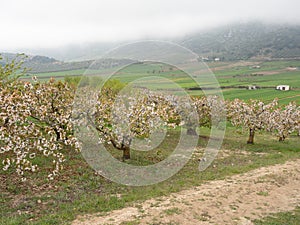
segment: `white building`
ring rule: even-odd
[[[288,85],[278,85],[276,88],[276,90],[286,91],[290,90],[290,86]]]
[[[257,86],[253,85],[249,85],[248,88],[248,90],[256,90],[257,88]]]

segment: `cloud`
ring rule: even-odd
[[[105,41],[118,41],[148,37],[156,38],[180,36],[193,31],[220,25],[232,22],[252,20],[252,19],[278,23],[300,23],[300,19],[298,11],[300,7],[300,1],[296,0],[267,0],[263,1],[253,0],[243,0],[212,1],[192,0],[179,1],[169,0],[129,0],[125,1],[119,0],[44,0],[40,1],[32,0],[10,0],[1,5],[0,12],[0,25],[1,29],[0,42],[0,51],[8,49],[23,48],[52,47],[86,42]]]

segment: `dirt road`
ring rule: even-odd
[[[136,221],[136,224],[235,224],[248,225],[252,224],[251,220],[263,217],[271,213],[293,210],[295,207],[300,205],[300,159],[288,162],[282,164],[260,168],[246,173],[229,177],[227,179],[208,182],[200,186],[194,188],[171,194],[170,196],[152,199],[136,204],[135,206],[113,211],[104,216],[94,215],[88,215],[80,217],[73,221],[73,225],[119,224],[126,221]]]

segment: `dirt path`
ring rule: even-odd
[[[221,66],[213,67],[213,65],[209,65],[211,70],[214,72],[214,71],[218,71],[231,68],[237,67],[248,66],[253,66],[258,65],[262,62],[257,61],[259,62],[255,62],[239,61],[241,62],[232,63],[227,65]]]
[[[244,174],[232,176],[224,180],[219,180],[208,182],[200,186],[185,190],[178,193],[174,193],[167,197],[156,198],[148,200],[135,206],[113,211],[104,216],[96,215],[89,215],[79,218],[73,222],[73,225],[119,224],[126,221],[137,221],[137,224],[235,224],[248,225],[252,224],[250,220],[263,217],[271,213],[293,210],[295,207],[300,205],[300,159],[286,163],[257,169]]]

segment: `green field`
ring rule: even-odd
[[[240,66],[232,68],[225,68],[214,72],[220,86],[237,86],[244,86],[255,85],[263,87],[267,87],[265,89],[249,90],[246,88],[228,88],[223,89],[223,94],[226,99],[233,99],[238,98],[246,100],[251,99],[259,99],[265,101],[270,101],[278,97],[280,103],[285,104],[291,101],[295,101],[300,105],[300,70],[292,71],[285,71],[286,68],[290,66],[300,67],[300,62],[296,61],[292,61],[290,62],[269,62],[261,63],[259,69],[253,69],[248,66]],[[165,70],[167,71],[154,74],[163,77],[177,83],[180,86],[185,89],[197,86],[197,85],[193,79],[181,71],[173,69],[173,71]],[[137,68],[130,67],[130,71],[122,71],[114,77],[124,82],[129,82],[139,77],[139,75],[144,76],[151,76],[151,75],[139,72]],[[292,89],[291,91],[276,91],[274,87],[281,84],[291,85]],[[168,82],[162,82],[154,79],[150,82],[155,86],[163,88],[168,88]],[[200,91],[194,90],[196,91],[187,91],[192,95],[199,95],[204,94]],[[225,65],[223,64],[218,67],[215,63],[213,68],[217,69]],[[260,75],[260,73],[267,72],[272,73],[269,75]],[[147,67],[146,71],[151,71],[151,69]],[[204,88],[207,84],[203,84]]]
[[[265,101],[270,101],[278,97],[280,104],[286,104],[291,101],[295,101],[300,105],[300,61],[270,61],[266,62],[220,62],[208,63],[209,68],[213,71],[218,81],[220,86],[224,87],[223,92],[224,97],[231,100],[237,98],[246,100],[251,99],[259,99]],[[127,84],[133,82],[138,85],[153,89],[176,89],[177,85],[184,89],[191,95],[203,95],[202,90],[187,90],[190,88],[199,86],[192,78],[182,71],[172,66],[160,63],[138,63],[126,67],[118,71],[111,76],[111,79],[116,79]],[[101,74],[109,75],[113,73],[114,69],[100,70],[76,70],[61,72],[45,73],[35,74],[41,80],[49,79],[51,77],[58,79],[62,79],[66,76],[79,76],[85,73],[88,76],[103,76]],[[281,84],[290,85],[292,89],[291,91],[279,91],[275,90],[276,86]],[[248,87],[250,85],[255,85],[263,88],[256,90],[247,90],[247,88],[236,88],[240,86]],[[205,87],[211,83],[200,84]],[[28,76],[22,79],[29,79]]]

